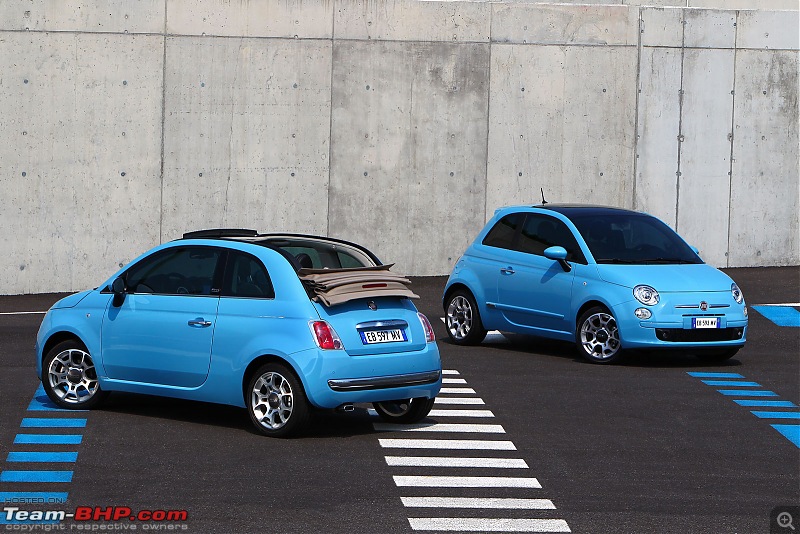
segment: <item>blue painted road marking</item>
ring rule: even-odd
[[[751,390],[718,390],[718,392],[724,395],[729,396],[756,397],[777,397],[778,394],[771,391],[759,390],[755,391]]]
[[[711,372],[688,372],[689,375],[698,378],[745,378],[742,375],[735,373]]]
[[[28,407],[28,411],[54,411],[70,413],[82,412],[86,412],[89,410],[77,410],[61,408],[54,404],[47,395],[44,390],[42,385],[40,384],[35,393],[33,398]]]
[[[76,462],[78,454],[77,452],[12,452],[14,451],[8,453],[7,462]]]
[[[80,444],[82,441],[82,435],[61,435],[39,434],[17,434],[13,444]]]
[[[21,427],[26,428],[82,428],[86,426],[87,419],[69,418],[71,419],[53,418],[24,418],[21,423]]]
[[[774,428],[793,443],[800,449],[800,425],[783,425],[773,424],[772,427]]]
[[[745,377],[736,373],[692,372],[687,372],[690,376],[701,379],[704,384],[711,386],[737,386],[743,389],[718,389],[717,391],[723,395],[730,397],[761,397],[759,398],[731,398],[738,406],[749,407],[772,408],[799,408],[794,402],[783,400],[768,400],[764,397],[778,397],[779,395],[774,392],[763,389],[746,389],[750,388],[762,388],[758,383],[741,380],[730,380],[734,379],[744,379]],[[759,419],[775,419],[784,420],[789,423],[795,420],[800,421],[800,411],[777,411],[755,410],[750,412]],[[770,425],[797,447],[800,448],[800,423],[796,424],[774,424]]]
[[[0,473],[0,482],[23,482],[27,483],[56,482],[72,482],[73,471],[15,471],[7,470]]]
[[[755,382],[734,381],[728,380],[703,380],[702,382],[710,386],[730,386],[753,387],[761,387],[761,385]]]
[[[800,327],[800,311],[793,307],[789,306],[752,306],[752,308],[756,310],[769,320],[781,327]]]
[[[759,418],[782,419],[796,419],[800,420],[800,412],[783,412],[761,411],[752,411],[750,412]]]
[[[752,407],[769,407],[778,408],[776,407],[794,408],[799,407],[790,401],[781,401],[759,400],[733,400],[741,406]]]

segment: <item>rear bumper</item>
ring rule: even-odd
[[[353,379],[334,379],[328,380],[328,386],[335,391],[353,391],[397,388],[428,384],[432,384],[438,382],[441,376],[441,372],[437,370],[429,372],[390,376],[386,377],[372,377]]]

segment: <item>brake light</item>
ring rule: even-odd
[[[309,325],[315,341],[318,347],[324,350],[338,350],[343,349],[343,345],[335,330],[325,321],[311,321]]]
[[[423,327],[423,329],[426,335],[426,342],[430,343],[435,341],[435,335],[431,324],[427,318],[424,314],[418,312],[418,317]]]

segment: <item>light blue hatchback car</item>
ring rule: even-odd
[[[97,288],[69,296],[56,303],[43,319],[36,341],[36,370],[49,397],[59,406],[78,409],[94,408],[109,391],[121,391],[227,404],[246,408],[256,429],[267,436],[288,436],[305,426],[311,407],[352,411],[354,403],[371,403],[384,420],[405,423],[419,421],[428,414],[441,386],[441,364],[431,325],[408,298],[416,296],[402,283],[408,280],[389,272],[369,250],[355,244],[326,237],[285,234],[259,234],[255,231],[226,229],[195,232],[144,253]]]
[[[456,264],[446,284],[443,299],[448,335],[455,344],[480,344],[489,329],[574,341],[583,357],[594,363],[612,363],[628,349],[680,349],[711,361],[730,359],[745,343],[748,320],[746,306],[741,290],[727,275],[703,262],[694,249],[661,220],[643,213],[610,207],[548,204],[537,206],[518,206],[499,209]]]

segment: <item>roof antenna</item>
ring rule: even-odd
[[[542,205],[546,205],[548,203],[545,199],[544,192],[543,193],[543,188],[540,188],[541,192],[542,200]]]

